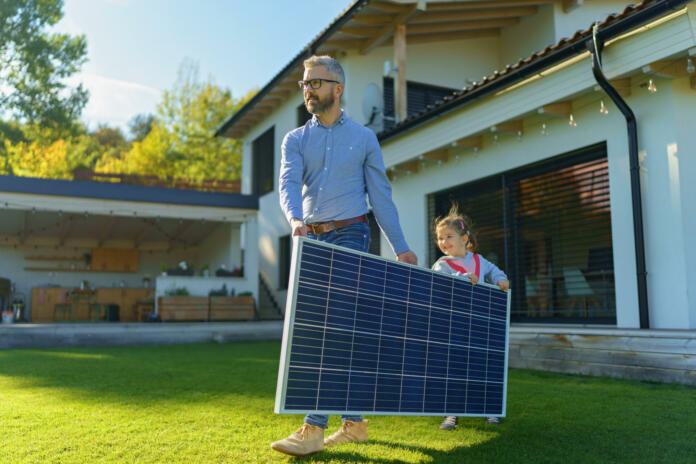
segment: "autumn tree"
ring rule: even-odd
[[[134,141],[132,148],[119,159],[110,158],[99,163],[97,168],[103,172],[114,172],[132,174],[156,174],[162,177],[177,177],[200,181],[206,179],[235,180],[241,177],[241,141],[213,136],[215,131],[252,96],[255,91],[241,99],[235,99],[229,90],[220,88],[211,81],[201,82],[198,77],[198,66],[186,61],[180,68],[177,80],[173,88],[163,93],[162,102],[158,105],[157,114],[149,132],[141,141]]]

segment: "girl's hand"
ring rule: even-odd
[[[471,273],[467,273],[466,275],[474,286],[478,281],[478,277],[476,275],[476,274]]]
[[[501,290],[507,292],[509,288],[509,281],[504,279],[498,281],[497,284]]]

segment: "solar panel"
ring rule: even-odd
[[[282,343],[275,408],[276,413],[505,416],[510,293],[502,292],[497,286],[481,283],[473,285],[465,279],[302,237],[295,237]]]

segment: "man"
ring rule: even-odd
[[[399,224],[397,211],[391,197],[391,187],[386,175],[380,147],[374,132],[351,120],[345,115],[339,104],[345,83],[344,71],[337,61],[327,56],[312,56],[304,62],[304,78],[299,83],[303,91],[305,107],[315,116],[303,126],[288,133],[282,142],[282,157],[279,184],[281,206],[291,226],[293,236],[303,236],[366,252],[369,247],[369,229],[366,218],[368,197],[378,223],[388,240],[399,261],[417,265],[417,257],[408,247]],[[326,446],[367,440],[367,422],[360,416],[342,415],[342,428],[324,440],[324,430],[327,426],[328,415],[308,414],[301,428],[286,438],[271,444],[272,449],[295,456],[302,456],[318,452]]]

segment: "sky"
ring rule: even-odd
[[[201,81],[211,80],[218,86],[230,89],[234,97],[241,97],[251,90],[265,85],[350,4],[352,0],[65,0],[63,10],[65,15],[55,28],[58,32],[86,35],[88,60],[77,74],[68,79],[68,85],[76,85],[81,82],[90,91],[90,99],[82,114],[82,119],[92,130],[100,123],[120,127],[126,132],[128,121],[137,114],[155,113],[162,91],[173,88],[180,67],[186,59],[198,64]]]

